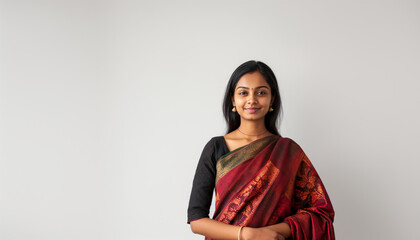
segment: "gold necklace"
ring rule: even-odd
[[[238,131],[243,134],[247,136],[259,136],[264,134],[268,131],[266,129],[263,133],[255,135],[246,134],[244,133],[238,128]]]

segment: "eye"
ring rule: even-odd
[[[242,91],[237,94],[241,95],[246,95],[248,93],[246,91]]]
[[[265,95],[267,93],[264,91],[259,91],[258,94],[261,95]]]

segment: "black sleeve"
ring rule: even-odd
[[[215,138],[212,138],[205,146],[203,150],[197,166],[194,178],[193,183],[188,209],[188,223],[195,220],[208,217],[210,205],[211,205],[212,198],[215,185],[216,168],[215,149]]]

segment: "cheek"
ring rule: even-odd
[[[271,98],[269,97],[265,98],[264,98],[261,103],[264,105],[270,105],[271,101]]]
[[[247,102],[243,100],[244,99],[239,98],[238,97],[235,101],[238,106],[241,106],[245,104]]]

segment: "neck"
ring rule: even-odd
[[[260,137],[264,135],[267,135],[268,131],[265,126],[264,119],[261,120],[263,121],[241,121],[241,123],[238,129],[240,132],[241,133],[249,138],[256,138]]]

